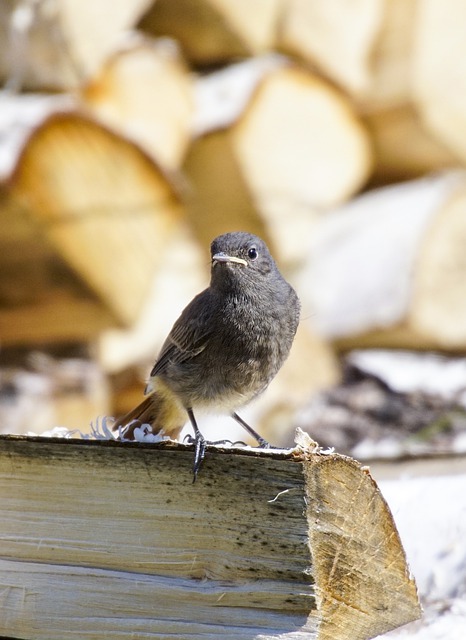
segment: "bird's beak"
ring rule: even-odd
[[[228,262],[241,264],[245,266],[248,264],[246,260],[233,256],[229,256],[223,253],[217,253],[212,258],[212,265],[214,266],[218,263],[226,263]]]

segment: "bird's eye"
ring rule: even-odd
[[[252,261],[256,260],[258,256],[258,252],[255,246],[251,246],[248,251],[248,256],[251,261]]]

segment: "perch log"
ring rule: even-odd
[[[0,635],[14,638],[48,640],[122,638],[283,639],[368,639],[420,616],[415,582],[410,578],[404,552],[388,508],[369,472],[353,460],[336,454],[323,455],[305,443],[290,450],[263,450],[210,447],[197,484],[192,485],[192,446],[169,442],[150,444],[3,436],[0,440],[0,542],[2,551],[0,562]]]

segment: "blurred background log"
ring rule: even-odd
[[[81,95],[83,102],[94,116],[117,131],[138,143],[163,166],[172,169],[179,168],[190,141],[193,112],[194,90],[192,78],[179,53],[175,42],[167,39],[155,41],[135,37],[113,55],[83,89]]]
[[[154,36],[171,36],[179,42],[187,59],[195,66],[209,66],[228,63],[235,59],[261,54],[273,48],[277,23],[282,9],[282,0],[238,0],[234,2],[227,0],[178,0],[174,3],[170,0],[158,0],[153,2],[140,21],[138,25],[142,31]]]
[[[433,0],[427,0],[419,4],[416,23],[415,44],[412,67],[412,95],[417,108],[426,127],[464,163],[466,158],[466,145],[464,136],[465,120],[465,113],[463,97],[466,78],[463,63],[466,44],[463,39],[461,26],[464,19],[464,5],[458,0],[447,0],[442,11]]]
[[[28,88],[34,90],[43,89],[64,90],[77,87],[87,78],[98,70],[111,51],[115,48],[126,30],[130,28],[149,4],[151,0],[121,0],[95,3],[76,0],[48,0],[44,2],[33,0],[20,0],[16,2],[4,2],[0,8],[0,75],[10,89]]]
[[[405,348],[409,345],[425,349],[465,349],[464,329],[466,318],[463,307],[464,298],[462,294],[466,276],[462,254],[464,235],[464,173],[453,173],[438,177],[419,180],[368,192],[322,220],[315,229],[310,259],[301,275],[303,301],[312,312],[311,321],[318,331],[345,349],[373,346],[390,346],[394,348]]]
[[[150,273],[163,258],[163,249],[166,239],[176,226],[180,213],[179,199],[173,187],[159,168],[137,147],[129,141],[76,112],[55,113],[39,125],[30,136],[17,164],[9,186],[9,194],[16,207],[35,219],[51,243],[70,266],[99,297],[114,315],[118,322],[129,323],[134,321],[146,296]],[[160,250],[154,250],[156,243],[160,243]]]
[[[220,106],[229,118],[212,120],[200,113],[197,120],[203,124],[199,137],[194,141],[186,162],[185,169],[193,188],[192,207],[194,224],[202,225],[199,238],[204,242],[229,228],[244,226],[246,217],[251,221],[258,219],[252,229],[269,240],[276,256],[284,265],[294,265],[304,258],[308,248],[308,239],[316,214],[343,202],[360,188],[371,171],[371,155],[368,136],[354,115],[347,100],[330,86],[306,70],[291,64],[281,57],[258,60],[233,67],[229,70],[232,86],[236,83],[239,97],[235,96],[236,111],[225,103]],[[223,71],[204,80],[213,96],[229,84],[227,72]],[[209,98],[200,85],[199,92],[207,103]],[[215,164],[222,183],[214,172]],[[224,215],[225,207],[229,207],[228,215]]]

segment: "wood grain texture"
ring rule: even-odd
[[[0,634],[16,638],[58,640],[73,638],[296,638],[348,638],[370,638],[420,615],[414,582],[408,576],[404,554],[389,512],[372,478],[355,462],[342,456],[314,454],[302,449],[266,451],[210,448],[197,483],[192,485],[192,451],[188,445],[165,443],[158,445],[11,437],[0,437],[0,609]]]

